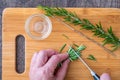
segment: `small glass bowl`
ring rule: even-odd
[[[42,40],[48,37],[50,34],[52,30],[52,25],[51,21],[46,15],[42,14],[34,14],[30,16],[26,21],[25,26],[25,30],[28,35],[33,39],[38,40]]]

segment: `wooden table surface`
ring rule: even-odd
[[[1,20],[2,16],[2,12],[4,8],[9,7],[35,7],[39,4],[48,6],[57,7],[55,6],[62,7],[96,7],[100,8],[98,7],[106,8],[104,7],[116,8],[120,8],[120,0],[0,0],[0,80],[1,80],[1,71],[2,73],[1,69],[2,67],[1,62],[1,58],[2,54],[1,56],[2,50],[2,42],[1,44],[2,38],[1,40],[2,36],[1,37],[2,32],[1,34],[2,30],[1,32],[2,26],[2,22]],[[20,54],[19,56],[21,56]]]

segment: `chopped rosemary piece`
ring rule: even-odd
[[[76,50],[72,50],[75,48],[69,48],[67,52],[68,52],[69,58],[71,61],[76,60],[78,59],[77,55],[73,52],[76,51],[76,52],[80,57],[81,55],[81,51],[85,49],[87,47],[83,45],[79,45],[81,46],[78,46]],[[66,46],[68,44],[64,44],[60,49],[59,53],[60,52],[61,53]],[[56,70],[62,66],[62,63],[65,61],[61,62],[57,65],[57,66]]]
[[[61,53],[66,46],[66,44],[65,44],[60,48],[59,53]]]
[[[68,52],[70,60],[73,61],[73,60],[77,60],[78,58],[74,51],[76,51],[76,52],[80,57],[81,55],[81,51],[85,49],[86,47],[83,45],[80,46],[76,48],[78,49],[70,48],[69,48]],[[73,51],[73,49],[74,49],[74,50]]]
[[[83,45],[80,46],[77,48],[77,51],[81,51],[85,49],[87,47]]]
[[[69,22],[75,25],[80,25],[82,29],[91,30],[89,31],[94,32],[92,33],[96,36],[104,39],[103,42],[103,46],[107,44],[112,44],[112,51],[114,51],[119,48],[120,48],[120,39],[116,36],[115,36],[113,32],[112,27],[111,27],[106,31],[104,30],[101,24],[102,23],[99,23],[95,25],[94,25],[87,19],[80,19],[77,15],[76,13],[65,10],[67,9],[61,8],[54,8],[42,6],[38,6],[38,8],[45,10],[46,14],[46,15],[51,16],[59,16],[63,17],[63,19],[67,22]]]
[[[87,59],[91,60],[96,61],[96,58],[92,55],[90,54]]]
[[[63,34],[61,35],[63,36],[67,39],[69,39],[69,37],[67,35]]]
[[[77,44],[73,43],[73,44],[75,47],[79,47]]]
[[[78,58],[74,52],[75,50],[76,52],[80,57],[81,55],[81,51],[82,51],[87,47],[84,45],[80,45],[79,47],[78,45],[76,49],[72,48],[74,47],[68,49],[68,52],[67,50],[70,60],[72,61],[78,59]],[[61,53],[66,46],[68,44],[65,44],[60,48],[59,53]],[[61,64],[60,62],[59,67]],[[73,51],[73,49],[74,49],[74,50]]]

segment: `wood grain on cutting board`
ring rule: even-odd
[[[29,37],[25,32],[24,28],[26,19],[31,15],[34,14],[41,14],[44,12],[34,8],[8,8],[3,11],[2,26],[3,24],[2,31],[2,80],[29,80],[28,74],[29,72],[31,58],[34,52],[44,49],[53,48],[51,49],[59,50],[61,46],[65,43],[70,44],[74,43],[79,44],[77,45],[83,44],[87,46],[87,48],[82,54],[83,59],[85,60],[92,69],[100,75],[104,72],[109,72],[112,78],[112,80],[120,80],[120,49],[119,49],[113,53],[116,54],[116,57],[111,55],[105,51],[100,47],[94,43],[90,41],[76,33],[66,27],[66,26],[54,19],[50,18],[52,22],[53,28],[52,32],[48,38],[43,40],[34,40]],[[120,36],[120,9],[112,8],[104,8],[106,9],[100,8],[69,8],[68,10],[72,11],[77,13],[79,17],[88,19],[94,24],[99,22],[100,21],[105,29],[106,29],[110,26],[112,26],[114,34],[115,33],[119,38]],[[25,38],[25,70],[22,74],[18,74],[16,71],[15,66],[15,41],[16,36],[18,36],[19,35],[23,35]],[[93,80],[89,72],[83,64],[77,60],[78,61],[71,62],[69,66],[69,67],[65,80]],[[99,42],[103,41],[101,40],[103,39],[94,37],[90,31],[82,30],[81,31],[86,35],[94,39]],[[97,59],[97,62],[91,61],[86,59],[89,54],[93,54]],[[70,39],[69,40],[62,36],[63,34],[68,35]],[[68,49],[67,46],[63,52],[64,52]],[[78,25],[77,29],[79,27]]]

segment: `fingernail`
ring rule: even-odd
[[[111,80],[110,75],[107,73],[103,73],[101,76],[101,80],[105,80],[103,79],[107,80]]]

